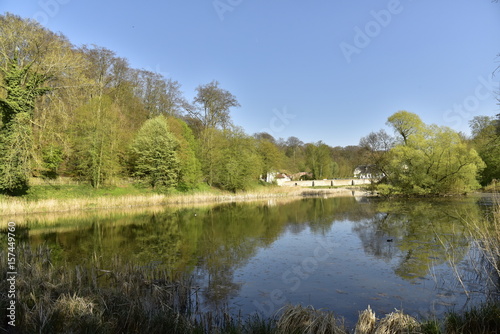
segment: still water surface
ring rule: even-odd
[[[34,246],[44,243],[51,247],[55,265],[76,265],[86,258],[99,257],[103,266],[117,256],[128,262],[170,271],[175,275],[191,274],[197,287],[196,295],[205,310],[228,308],[234,313],[271,315],[287,303],[309,305],[330,310],[344,317],[349,325],[355,322],[359,312],[370,305],[379,317],[398,308],[416,317],[441,316],[449,310],[459,311],[485,299],[496,290],[491,285],[473,237],[463,222],[487,219],[491,206],[491,198],[477,196],[457,199],[387,201],[371,198],[348,197],[334,198],[311,198],[296,200],[230,204],[190,208],[164,208],[139,213],[95,214],[81,218],[66,218],[44,223],[43,218],[34,218],[26,238]]]

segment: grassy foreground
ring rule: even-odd
[[[139,266],[121,262],[119,257],[114,258],[111,265],[103,268],[98,258],[87,260],[72,269],[60,264],[57,268],[51,263],[51,251],[45,246],[32,249],[24,243],[17,247],[17,265],[15,326],[18,333],[263,333],[342,333],[370,334],[413,333],[500,333],[500,304],[490,304],[478,309],[473,309],[464,314],[449,314],[443,322],[431,321],[420,322],[401,311],[396,311],[378,319],[373,311],[369,308],[361,312],[355,328],[347,328],[342,319],[333,313],[299,305],[288,305],[272,318],[264,319],[258,316],[234,317],[225,312],[215,313],[202,313],[197,310],[197,291],[188,277],[176,277],[166,270]],[[8,323],[8,297],[9,283],[4,278],[0,283],[0,333],[12,329]],[[0,255],[0,267],[7,273],[7,257],[4,250]]]
[[[311,189],[290,187],[268,186],[257,186],[248,191],[233,193],[207,187],[187,193],[173,192],[166,194],[160,194],[146,188],[138,188],[131,184],[125,184],[118,186],[96,190],[87,185],[36,185],[31,188],[30,193],[22,197],[12,197],[0,195],[0,215],[12,215],[54,212],[62,212],[101,209],[106,209],[177,204],[212,203],[255,200],[259,199],[328,194],[332,195],[339,194],[350,194],[349,190],[340,188],[332,189]]]

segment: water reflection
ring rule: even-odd
[[[342,198],[312,198],[283,203],[277,200],[266,203],[230,203],[208,207],[186,208],[169,208],[134,214],[117,214],[101,217],[97,215],[82,219],[63,219],[45,229],[39,228],[28,231],[26,236],[33,246],[46,242],[52,249],[56,265],[76,265],[86,258],[98,258],[103,269],[117,256],[126,261],[154,267],[169,272],[172,276],[192,274],[200,288],[200,296],[207,308],[216,309],[226,306],[249,313],[257,311],[270,313],[286,302],[310,304],[331,309],[349,319],[357,318],[357,312],[369,304],[378,312],[390,312],[396,307],[415,314],[443,311],[453,307],[463,307],[472,298],[463,291],[477,291],[478,277],[471,274],[463,283],[456,280],[456,273],[474,272],[468,260],[478,256],[472,245],[469,232],[461,222],[465,219],[482,219],[485,211],[476,198],[448,199],[420,201],[385,201],[377,199],[346,197]]]

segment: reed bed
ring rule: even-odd
[[[43,245],[33,249],[23,243],[17,246],[16,315],[16,329],[18,333],[91,333],[95,334],[120,333],[194,333],[291,334],[295,333],[326,334],[418,334],[496,333],[500,332],[500,305],[491,304],[459,314],[449,314],[441,326],[435,321],[420,323],[415,319],[397,310],[379,319],[369,307],[361,313],[353,332],[345,326],[342,318],[329,311],[315,309],[311,306],[287,305],[272,318],[264,319],[258,316],[232,316],[226,311],[200,313],[196,290],[190,277],[180,277],[164,268],[151,268],[125,262],[117,256],[105,263],[97,256],[71,268],[61,263],[54,265],[51,250]],[[0,286],[0,332],[7,332],[9,328],[6,318],[8,282],[2,279]],[[0,249],[0,269],[7,271],[7,256]]]
[[[307,189],[287,187],[266,187],[257,191],[249,192],[232,193],[226,192],[215,193],[211,192],[204,192],[189,194],[183,194],[169,195],[161,194],[139,195],[113,196],[105,196],[93,198],[46,199],[36,200],[30,200],[22,198],[0,197],[0,215],[15,215],[54,212],[64,212],[103,209],[124,208],[166,205],[184,204],[233,202],[275,198],[314,196],[341,196],[352,195],[352,191],[345,189]]]
[[[475,246],[479,251],[482,261],[478,261],[476,270],[482,275],[488,274],[489,282],[495,292],[500,296],[500,194],[495,193],[493,197],[492,209],[489,219],[478,220],[465,217],[461,220],[470,234],[471,240],[475,240]]]

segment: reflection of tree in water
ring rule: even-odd
[[[136,235],[137,246],[139,250],[136,256],[140,263],[146,264],[150,263],[154,263],[163,268],[171,270],[177,267],[178,262],[181,257],[180,249],[183,241],[177,217],[173,214],[169,212],[151,214],[148,223],[143,225],[141,229],[137,230]]]
[[[461,217],[480,214],[477,206],[472,200],[458,203],[453,201],[446,202],[437,200],[429,201],[420,201],[414,200],[405,202],[394,202],[384,201],[377,204],[379,212],[370,219],[355,223],[353,230],[359,235],[366,253],[387,261],[392,260],[396,255],[399,259],[399,263],[395,269],[395,273],[405,279],[426,276],[430,268],[436,265],[444,263],[453,263],[458,264],[469,250],[469,240],[467,236],[467,232],[459,222]]]
[[[250,203],[226,204],[201,208],[167,209],[159,213],[146,213],[122,217],[94,218],[83,228],[54,235],[49,233],[36,237],[41,242],[60,243],[64,253],[76,259],[83,257],[90,258],[94,252],[105,258],[110,258],[118,254],[125,261],[136,260],[146,265],[152,262],[160,269],[166,269],[186,273],[198,273],[196,280],[204,289],[199,292],[211,307],[220,307],[232,296],[237,293],[240,286],[234,276],[237,269],[242,267],[262,248],[269,247],[285,233],[299,233],[308,227],[315,234],[328,233],[336,222],[348,221],[353,222],[353,230],[361,239],[365,252],[385,261],[396,260],[396,274],[406,279],[426,275],[431,266],[462,259],[469,247],[468,235],[460,223],[460,217],[481,217],[477,205],[471,201],[419,201],[393,202],[370,199],[361,203],[352,197],[341,198],[314,198],[270,205]]]
[[[393,257],[395,252],[393,243],[387,241],[389,240],[393,241],[393,236],[389,235],[386,229],[386,222],[389,217],[389,213],[377,213],[370,219],[356,222],[352,230],[357,233],[362,243],[365,253],[371,254],[377,258],[383,259],[387,261],[391,260]]]
[[[370,209],[361,208],[354,198],[315,198],[301,200],[285,204],[271,205],[257,205],[248,203],[226,204],[213,207],[200,214],[202,221],[202,232],[198,240],[200,249],[198,249],[199,259],[198,267],[203,267],[202,271],[198,270],[198,280],[201,285],[206,285],[206,289],[202,293],[205,302],[213,308],[220,308],[230,297],[238,292],[240,285],[234,282],[234,271],[245,265],[255,254],[259,248],[268,247],[282,235],[288,232],[298,234],[309,227],[313,233],[323,234],[329,230],[335,221],[348,219],[349,216],[355,219],[367,218],[368,212],[373,213]]]

